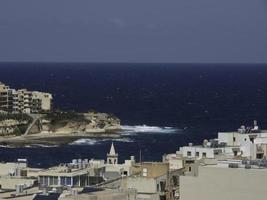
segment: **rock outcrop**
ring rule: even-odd
[[[108,132],[121,129],[120,124],[120,120],[116,117],[110,114],[104,113],[98,113],[91,112],[87,113],[72,113],[73,117],[73,118],[66,115],[67,113],[62,114],[62,118],[57,116],[57,119],[53,118],[54,117],[49,118],[49,116],[44,118],[42,121],[43,131],[53,132],[58,133],[92,133],[101,133]]]
[[[28,130],[29,134],[27,135],[31,135],[42,132],[55,133],[73,134],[76,133],[106,133],[113,132],[117,130],[121,129],[120,124],[120,120],[116,117],[111,114],[90,112],[86,113],[66,112],[52,112],[54,113],[44,114],[39,116],[36,123],[33,116],[23,116],[23,118],[18,118],[19,115],[13,114],[4,115],[0,120],[0,135],[23,135]]]

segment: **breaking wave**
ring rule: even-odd
[[[75,141],[71,143],[69,144],[71,145],[94,145],[98,143],[100,141],[93,139],[80,139]]]
[[[124,125],[126,126],[122,126],[123,133],[121,134],[127,135],[141,133],[152,133],[167,134],[171,134],[176,133],[181,129],[179,129],[172,127],[164,127],[152,126],[142,125],[132,126]]]
[[[101,139],[103,140],[97,139],[80,139],[75,141],[69,144],[72,145],[95,145],[100,144],[104,142],[111,141],[122,142],[126,143],[131,142],[135,142],[131,139],[127,138],[119,138],[115,139]]]
[[[115,138],[95,139],[91,139],[87,138],[79,139],[69,144],[70,145],[98,145],[104,142],[107,142],[112,141],[125,143],[134,142],[134,140],[132,137],[128,138],[127,136],[129,136],[139,134],[175,134],[182,130],[172,127],[167,127],[149,126],[145,125],[131,126],[125,125],[120,127],[122,128],[121,135],[126,136],[122,138]]]
[[[58,145],[48,145],[40,144],[36,144],[34,145],[30,145],[33,147],[38,147],[49,148],[58,147]]]
[[[19,147],[32,149],[37,148],[55,148],[60,146],[58,145],[52,145],[36,144],[30,144],[32,145],[27,145],[19,146]],[[18,147],[10,145],[0,145],[0,148],[14,149],[18,148]]]

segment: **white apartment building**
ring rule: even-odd
[[[238,152],[239,150],[239,148],[229,146],[219,145],[218,146],[217,140],[213,140],[210,142],[209,142],[206,140],[204,140],[203,145],[193,146],[192,142],[191,144],[190,142],[188,146],[181,147],[179,150],[179,153],[184,157],[188,158],[203,159],[223,159],[227,157],[232,157],[234,156],[236,151]],[[215,141],[215,145],[214,143]]]
[[[203,145],[193,146],[191,143],[187,146],[181,147],[179,151],[182,156],[185,157],[199,159],[216,159],[220,160],[221,159],[238,157],[250,159],[254,160],[257,159],[261,159],[266,158],[267,154],[267,130],[260,130],[258,126],[256,121],[254,121],[254,127],[249,127],[241,126],[237,131],[233,132],[218,132],[218,138],[210,141],[204,140]]]
[[[52,95],[50,93],[46,93],[35,91],[33,92],[32,93],[32,101],[33,105],[32,107],[34,110],[34,112],[38,112],[40,110],[44,111],[48,111],[51,110],[52,104]]]
[[[3,110],[8,112],[17,113],[34,113],[47,112],[51,110],[52,106],[52,96],[50,93],[46,93],[35,91],[29,91],[26,89],[21,89],[17,90],[13,89],[10,89],[10,87],[0,82],[0,110]]]

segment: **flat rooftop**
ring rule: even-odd
[[[88,173],[88,169],[86,168],[81,169],[65,167],[66,166],[56,166],[58,167],[54,167],[44,170],[41,171],[37,174],[40,176],[65,176],[70,177],[75,176],[84,175]]]
[[[267,173],[267,169],[255,169],[233,168],[217,167],[207,166],[201,167],[200,165],[199,170],[199,177],[188,177],[180,176],[180,193],[183,200],[193,200],[197,199],[214,200],[212,199],[221,200],[228,200],[226,199],[236,200],[266,199],[267,193],[266,187]]]
[[[253,134],[266,133],[267,135],[267,129],[262,129],[264,130],[259,130],[255,132],[251,131],[253,132],[245,132],[241,134]],[[228,134],[233,133],[241,133],[237,130],[235,131],[221,131],[218,133],[230,133]]]

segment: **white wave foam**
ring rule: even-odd
[[[124,125],[126,126],[122,126],[123,133],[121,134],[127,135],[141,133],[153,133],[166,134],[177,133],[178,130],[179,132],[179,129],[172,127],[164,127],[152,126],[142,125],[132,126]]]
[[[29,144],[31,145],[27,144],[29,145],[24,145],[20,147],[27,148],[41,148],[39,147],[44,148],[52,148],[60,146],[58,145],[52,145],[38,144]],[[17,148],[16,146],[8,145],[0,145],[0,148]]]
[[[134,142],[132,139],[128,138],[117,138],[119,139],[114,139],[111,141],[123,142],[127,143]]]
[[[0,148],[9,148],[11,146],[7,145],[0,145]]]
[[[69,144],[71,145],[94,145],[98,143],[100,141],[93,139],[79,139],[71,143]]]
[[[95,145],[99,144],[103,142],[110,141],[123,142],[127,143],[129,142],[133,142],[133,140],[128,138],[119,138],[113,139],[109,138],[111,139],[107,138],[109,139],[96,140],[98,139],[79,139],[69,144],[72,145]]]
[[[26,148],[36,148],[40,147],[45,148],[49,148],[58,147],[58,145],[51,145],[37,144],[33,144],[31,145],[25,145]]]
[[[40,147],[49,148],[58,147],[58,145],[47,145],[41,144],[37,144],[34,146]]]

